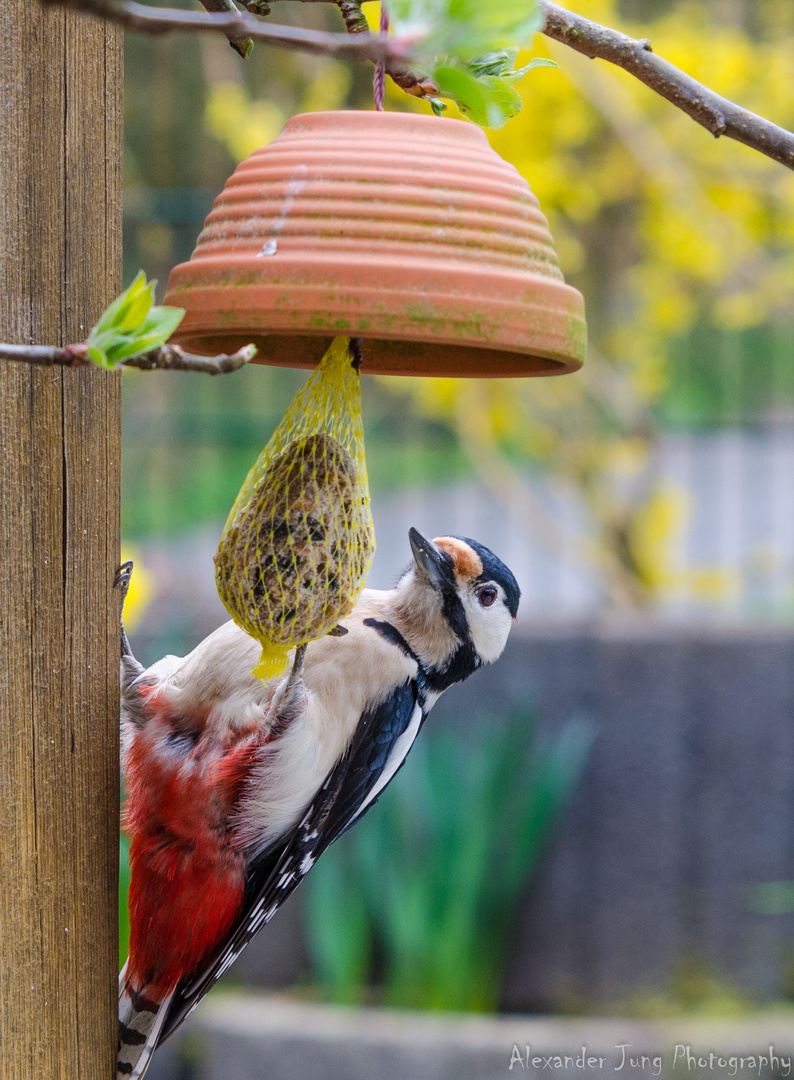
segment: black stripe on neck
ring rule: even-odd
[[[481,665],[481,661],[471,641],[468,637],[459,645],[448,661],[443,667],[426,667],[398,629],[391,623],[367,617],[363,624],[374,629],[416,663],[418,668],[418,681],[421,687],[439,694],[455,683],[464,681]]]
[[[386,621],[378,620],[374,618],[366,618],[363,625],[373,628],[378,632],[387,640],[398,647],[407,656],[416,662],[421,673],[424,673],[424,667],[418,655],[413,651],[404,637],[394,625]]]
[[[432,691],[440,693],[452,685],[466,680],[481,665],[481,661],[471,641],[469,640],[460,644],[445,665],[441,668],[434,668],[424,669],[423,674],[426,685]]]

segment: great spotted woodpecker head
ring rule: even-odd
[[[397,594],[403,632],[427,668],[435,672],[438,682],[447,685],[465,678],[481,665],[493,663],[503,653],[512,623],[517,614],[520,590],[513,574],[489,549],[467,537],[443,536],[430,541],[413,528],[409,533],[414,562],[397,585]]]

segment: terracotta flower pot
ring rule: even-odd
[[[395,374],[493,377],[560,374],[580,368],[587,348],[583,297],[564,282],[545,217],[525,180],[491,148],[482,130],[466,122],[413,114],[339,111],[298,115],[289,121],[279,137],[240,164],[215,202],[190,261],[173,269],[165,302],[186,308],[186,316],[174,340],[192,350],[212,354],[256,342],[262,363],[301,367],[315,366],[336,334],[364,337],[364,370]]]

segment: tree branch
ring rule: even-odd
[[[794,170],[794,134],[716,93],[653,52],[650,40],[634,38],[573,13],[550,0],[537,0],[546,17],[545,35],[591,58],[599,58],[624,69],[716,136],[725,135],[761,153]],[[355,32],[348,34],[317,31],[281,25],[266,25],[253,15],[239,11],[218,14],[194,12],[182,9],[156,8],[130,0],[40,0],[46,5],[60,5],[91,13],[131,29],[156,34],[174,30],[222,32],[233,41],[247,39],[352,60],[385,61],[388,73],[407,92],[419,97],[434,96],[437,90],[430,80],[405,70],[412,57],[409,44],[388,35]],[[356,0],[332,0],[343,10],[349,30],[357,30]],[[207,0],[207,6],[226,6],[225,0]],[[255,5],[257,0],[243,0]]]
[[[423,98],[435,97],[439,92],[439,87],[434,81],[425,75],[413,73],[403,64],[386,59],[385,71],[404,92],[412,96]],[[349,34],[371,36],[366,18],[361,11],[360,0],[333,0],[339,8]]]
[[[410,58],[410,48],[398,38],[369,34],[349,35],[342,33],[319,31],[283,25],[267,25],[251,14],[242,12],[219,14],[168,8],[157,8],[131,0],[40,0],[46,6],[63,6],[97,16],[126,28],[152,34],[162,34],[177,30],[193,32],[220,31],[232,40],[248,38],[273,45],[351,60],[366,61],[404,62]]]
[[[215,375],[237,371],[253,359],[257,351],[253,345],[249,345],[230,355],[222,354],[212,357],[195,355],[184,352],[180,347],[167,344],[153,350],[128,358],[117,365],[146,371],[157,370],[191,371]],[[66,346],[62,348],[50,346],[0,344],[0,360],[18,361],[35,365],[77,367],[90,363],[86,342]]]
[[[655,54],[648,39],[634,39],[622,33],[586,19],[561,7],[550,0],[539,0],[546,17],[545,35],[593,59],[599,58],[622,68],[680,109],[716,137],[723,135],[738,141],[794,170],[794,133],[787,130],[739,106],[718,94]]]
[[[201,4],[208,12],[232,14],[236,16],[238,12],[233,0],[200,0]],[[235,37],[229,36],[229,43],[238,53],[243,59],[247,59],[253,47],[253,41],[249,36],[239,37]]]

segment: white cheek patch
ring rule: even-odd
[[[487,664],[494,663],[501,655],[504,650],[513,620],[506,605],[504,590],[499,586],[494,584],[498,594],[496,601],[490,607],[483,607],[479,602],[475,593],[466,592],[462,599],[473,644],[482,661]]]

